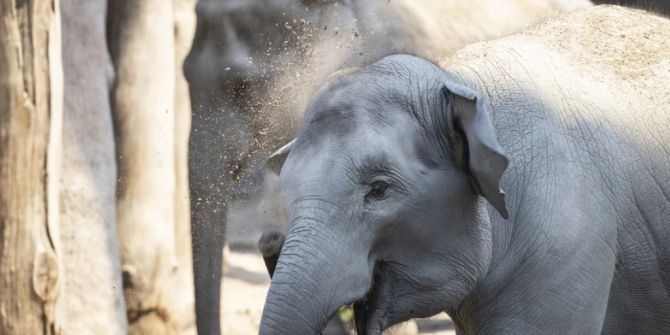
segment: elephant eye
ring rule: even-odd
[[[383,199],[386,195],[387,190],[390,186],[386,183],[381,181],[376,181],[370,185],[370,189],[368,193],[366,195],[366,200],[378,200]]]

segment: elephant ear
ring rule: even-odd
[[[493,206],[506,220],[509,216],[505,201],[505,192],[499,188],[500,180],[508,165],[508,160],[496,138],[495,132],[488,111],[478,93],[469,88],[453,83],[446,83],[444,89],[447,100],[447,115],[452,114],[448,119],[453,123],[454,128],[461,131],[468,143],[462,143],[467,150],[463,150],[465,156],[460,159],[462,165],[472,178],[473,185],[477,192],[489,201]]]
[[[278,175],[279,175],[282,166],[287,157],[291,150],[296,139],[294,139],[279,149],[267,158],[265,162],[265,168]]]

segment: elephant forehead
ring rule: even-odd
[[[398,106],[382,105],[361,107],[360,105],[351,107],[345,110],[330,110],[320,114],[309,121],[299,138],[294,149],[296,152],[311,151],[311,155],[321,153],[330,152],[334,154],[351,156],[348,158],[354,158],[362,156],[411,143],[411,139],[417,135],[417,122],[406,113],[398,112]],[[374,111],[368,110],[375,107]]]
[[[300,148],[292,152],[290,157],[285,163],[282,173],[287,172],[285,177],[299,184],[309,180],[315,180],[336,179],[360,181],[370,169],[386,168],[396,170],[406,170],[408,162],[417,158],[417,143],[421,142],[420,133],[406,122],[396,120],[390,124],[377,124],[373,126],[373,121],[369,120],[360,125],[357,129],[337,136],[321,133],[317,141],[299,138]]]
[[[386,125],[394,123],[403,116],[408,116],[414,108],[411,94],[397,84],[386,82],[381,83],[374,78],[356,76],[345,82],[323,90],[318,94],[309,106],[305,126],[306,130],[320,133],[327,132],[333,132],[342,135],[357,131],[362,127],[374,128],[379,125]]]
[[[335,132],[340,136],[363,126],[373,127],[392,124],[398,120],[424,122],[431,119],[428,114],[433,113],[430,109],[440,98],[441,70],[433,64],[411,56],[400,55],[387,57],[357,73],[345,76],[323,87],[311,102],[306,115],[306,130],[320,133],[327,132]]]

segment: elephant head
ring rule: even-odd
[[[476,92],[452,81],[445,71],[432,63],[413,56],[397,55],[387,57],[353,74],[342,77],[322,88],[310,102],[303,127],[295,141],[283,148],[269,159],[268,166],[280,168],[280,184],[285,194],[289,228],[273,277],[263,314],[260,334],[314,334],[320,332],[328,319],[343,305],[354,302],[358,334],[378,334],[385,328],[413,317],[425,317],[455,308],[487,273],[491,257],[491,229],[487,201],[503,218],[508,216],[499,182],[508,162],[499,145],[485,105]]]

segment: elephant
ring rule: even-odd
[[[596,4],[614,4],[624,6],[628,6],[636,8],[644,9],[650,11],[656,12],[667,16],[670,15],[670,2],[666,0],[594,0],[593,3]]]
[[[317,334],[338,307],[353,302],[358,334],[380,334],[383,329],[404,320],[447,312],[461,334],[670,334],[670,299],[667,293],[670,270],[670,80],[670,20],[646,12],[613,6],[599,6],[574,12],[504,38],[470,45],[437,63],[407,53],[387,56],[364,68],[328,81],[312,98],[297,138],[268,158],[268,166],[278,170],[289,226],[268,291],[259,334]]]
[[[263,233],[258,242],[258,248],[264,260],[270,279],[273,275],[285,240],[285,235],[281,232],[276,230],[266,230]],[[349,334],[338,315],[332,315],[328,321],[324,329],[320,334],[323,335],[344,335]],[[399,328],[392,330],[386,330],[384,334],[388,335],[399,334],[407,334],[409,329],[417,328],[416,324],[408,324],[406,325],[400,325]],[[402,328],[404,326],[407,328]]]
[[[64,0],[59,3],[62,47],[59,52],[62,57],[63,90],[62,105],[63,113],[60,158],[60,176],[56,179],[59,183],[58,234],[54,239],[61,266],[60,273],[65,274],[59,282],[59,299],[63,316],[61,332],[71,334],[90,334],[103,333],[113,335],[128,334],[122,282],[115,196],[116,192],[117,170],[113,120],[109,101],[114,72],[105,36],[105,29],[107,0]],[[14,319],[11,314],[3,317],[6,321]]]
[[[275,230],[268,230],[263,233],[258,242],[258,248],[264,260],[270,279],[273,276],[276,266],[285,238],[284,234]],[[329,320],[321,333],[323,335],[335,335],[348,334],[341,320],[337,316],[333,316]]]
[[[383,56],[400,52],[414,53],[435,60],[469,43],[510,33],[545,18],[592,5],[589,0],[507,0],[492,2],[488,0],[326,0],[201,0],[196,4],[197,26],[192,47],[184,63],[184,72],[189,83],[193,113],[192,128],[189,146],[189,174],[198,329],[205,334],[218,334],[219,297],[221,250],[225,239],[225,223],[228,204],[235,199],[256,197],[261,193],[263,176],[262,162],[277,143],[285,142],[295,135],[309,97],[335,71],[367,64]]]

